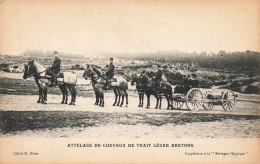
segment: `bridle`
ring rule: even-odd
[[[33,74],[33,76],[37,75],[34,73],[37,72],[36,69],[36,67],[32,68],[34,66],[30,65],[33,63],[29,63],[25,66],[27,66],[27,72],[26,72],[28,77],[30,78]],[[35,69],[35,72],[32,71],[32,69]]]

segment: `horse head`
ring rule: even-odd
[[[24,72],[23,79],[27,79],[28,75],[28,64],[24,64]]]
[[[136,82],[137,84],[138,77],[136,76],[138,75],[134,73],[134,74],[131,75],[131,79],[132,79],[131,83],[132,87]]]
[[[86,66],[86,68],[83,74],[83,78],[87,79],[86,80],[92,76],[93,74],[93,70],[92,72],[91,67],[88,63]]]
[[[24,72],[23,79],[25,79],[31,76],[36,74],[36,67],[34,65],[34,60],[30,61],[29,60],[28,64],[24,64]]]

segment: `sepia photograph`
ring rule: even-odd
[[[131,1],[109,0],[81,0],[77,1],[67,0],[0,0],[0,163],[203,163],[259,163],[260,129],[260,36],[260,1],[256,0],[197,0],[193,1],[183,0],[137,0]]]

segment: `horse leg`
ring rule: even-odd
[[[44,98],[44,94],[45,90],[44,88],[42,93],[41,100],[42,105],[43,104],[47,104]]]
[[[94,89],[95,93],[96,101],[94,105],[98,105],[99,101],[99,95],[96,89]]]
[[[141,107],[141,101],[142,95],[143,94],[139,93],[139,103],[138,107]]]
[[[98,88],[97,91],[99,95],[99,106],[103,106],[104,108],[104,90],[102,88]]]
[[[66,86],[64,86],[65,98],[65,102],[63,103],[67,104],[68,102],[68,91]]]
[[[70,101],[69,105],[75,105],[74,98],[74,91],[73,86],[68,86],[69,90],[71,94],[71,103]]]
[[[117,106],[119,106],[121,97],[122,94],[120,90],[117,89],[117,90],[119,94],[118,103],[117,101]]]
[[[44,90],[43,95],[44,93],[44,101],[47,101],[47,86]]]
[[[173,107],[173,99],[172,94],[169,94],[169,102],[170,108],[172,111]]]
[[[126,105],[124,106],[128,107],[128,95],[127,90],[124,90],[124,92],[126,100]]]
[[[167,101],[167,110],[169,110],[170,109],[169,98],[168,94],[164,94],[165,97]]]
[[[63,95],[62,101],[61,104],[64,104],[65,99],[65,95],[64,86],[63,85],[59,85],[59,87]]]
[[[99,97],[99,104],[97,105],[101,106],[103,102],[103,98],[102,91],[101,89],[98,89]]]
[[[101,93],[100,92],[99,99],[99,105],[101,106],[103,102],[103,97]]]
[[[141,93],[141,106],[139,107],[143,107],[144,94],[145,93]]]
[[[115,96],[115,101],[113,105],[114,107],[117,101],[118,95],[118,94],[116,89],[115,88],[113,89]]]
[[[159,109],[161,109],[162,96],[159,96]]]
[[[42,89],[43,88],[39,87],[39,98],[37,102],[38,103],[42,102],[41,101],[42,91]]]
[[[43,104],[47,104],[45,101],[45,93],[47,95],[47,86],[43,84],[42,87],[42,92],[41,96],[42,94],[41,99],[41,103]],[[47,97],[46,95],[46,100],[47,98]]]
[[[122,100],[121,101],[120,107],[122,107],[122,106],[124,102],[124,93],[121,89]]]
[[[77,92],[74,84],[72,87],[72,90],[73,96],[72,103],[73,101],[75,106],[75,104]]]
[[[101,106],[104,107],[104,92],[105,91],[101,90]]]
[[[166,93],[167,97],[165,96],[167,99],[168,106],[167,109],[172,109],[172,103],[171,105],[172,96],[171,95],[167,95]]]
[[[158,109],[159,100],[159,96],[157,95],[155,95],[156,99],[156,105],[155,109]]]
[[[150,107],[150,94],[147,94],[147,104],[146,108],[149,109]]]

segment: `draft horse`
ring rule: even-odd
[[[48,71],[47,67],[37,61],[33,60],[28,62],[28,64],[24,64],[24,72],[23,79],[27,79],[29,77],[33,76],[37,85],[39,89],[39,98],[37,102],[38,103],[47,104],[47,88],[50,83],[51,79],[51,76],[48,76]],[[68,98],[68,88],[71,94],[71,101],[68,105],[75,105],[76,95],[77,93],[75,88],[77,80],[76,76],[70,72],[62,72],[64,73],[59,73],[58,78],[63,80],[59,81],[58,80],[58,85],[61,91],[62,91],[63,97],[61,104],[67,104]]]
[[[85,71],[83,74],[83,78],[87,79],[90,78],[95,94],[96,98],[96,101],[94,105],[99,105],[103,107],[104,107],[104,91],[106,90],[107,84],[103,72],[94,66],[92,65],[87,64]],[[127,80],[122,77],[118,76],[114,76],[114,78],[118,81],[116,82],[111,84],[111,89],[113,89],[115,96],[115,100],[113,104],[113,106],[118,106],[122,107],[124,103],[124,98],[126,98],[126,108],[128,105],[128,95],[127,91],[128,87]]]
[[[155,96],[156,100],[157,100],[155,109],[161,109],[162,94],[163,95],[164,95],[167,101],[168,105],[167,104],[167,109],[172,109],[173,98],[172,95],[172,87],[170,83],[166,82],[159,82],[155,81],[158,79],[151,77],[147,76],[147,74],[144,74],[140,76],[138,76],[135,74],[133,74],[132,77],[131,85],[132,85],[136,84],[136,88],[139,93],[139,105],[137,106],[143,107],[144,92],[146,94],[147,98],[147,103],[146,108],[150,109],[150,97],[151,95]],[[157,84],[160,83],[160,85]]]

